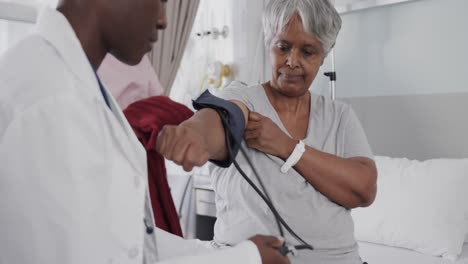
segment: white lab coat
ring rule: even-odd
[[[8,51],[0,60],[0,264],[52,264],[154,263],[161,260],[167,263],[260,263],[260,256],[253,242],[245,242],[232,249],[209,252],[194,241],[185,241],[159,230],[151,235],[145,233],[144,217],[151,226],[153,221],[147,193],[147,168],[145,152],[113,98],[109,96],[112,112],[107,106],[100,91],[95,75],[75,34],[65,17],[55,10],[45,9],[40,14],[36,32]],[[198,256],[177,258],[189,254],[198,254]]]

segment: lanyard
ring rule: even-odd
[[[94,72],[98,82],[100,90],[104,99],[106,103],[109,108],[110,109],[111,109],[108,97],[106,92],[105,91],[104,87],[98,75],[97,75],[96,71]]]

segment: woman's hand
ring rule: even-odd
[[[250,112],[247,126],[244,134],[244,138],[248,146],[262,152],[282,158],[282,159],[286,159],[294,149],[296,142],[286,134],[269,118],[255,112]]]

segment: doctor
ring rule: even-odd
[[[185,241],[155,229],[147,192],[147,167],[145,153],[115,101],[97,79],[95,72],[108,52],[127,64],[137,64],[157,39],[157,31],[165,27],[165,1],[155,0],[61,0],[58,10],[44,9],[39,16],[36,31],[0,57],[0,264],[22,263],[48,264],[139,263],[246,263],[289,263],[276,249],[282,242],[274,237],[258,236],[227,250],[211,251],[192,241]]]

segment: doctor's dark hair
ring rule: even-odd
[[[332,49],[335,44],[337,37],[342,25],[342,21],[338,13],[329,0],[270,0],[263,13],[263,28],[266,48],[269,48],[273,39],[278,33],[282,32],[292,17],[296,14],[301,18],[304,30],[319,40],[322,46],[325,56]]]

